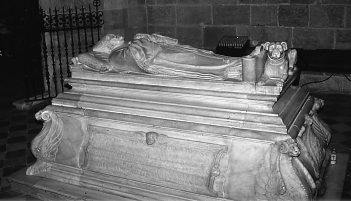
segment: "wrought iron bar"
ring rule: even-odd
[[[55,56],[55,52],[54,48],[52,32],[49,32],[50,36],[51,53],[52,63],[53,74],[52,78],[53,76],[53,81],[55,89],[55,92],[57,96],[57,80],[56,69],[55,65],[56,67]],[[53,26],[52,20],[53,22],[53,17],[51,13],[51,9],[49,8],[50,25],[50,29],[52,30],[54,25]],[[51,94],[49,94],[49,97],[51,97]]]
[[[55,12],[56,28],[57,44],[58,61],[59,67],[60,79],[62,91],[64,91],[63,82],[63,77],[62,62],[61,47],[60,42],[60,38],[59,23],[63,21],[61,19],[59,22],[59,18],[64,16],[58,14],[57,12],[57,8],[55,8]],[[57,93],[56,94],[57,96]]]
[[[78,38],[78,51],[80,55],[82,52],[81,48],[80,35],[80,30],[79,32],[80,28],[79,30],[80,21],[81,21],[78,16],[78,11],[77,7],[75,7],[75,11],[76,23],[77,30],[78,36],[77,34]]]
[[[42,56],[44,59],[44,67],[46,82],[49,94],[51,93],[50,84],[50,77],[48,61],[48,54],[46,41],[45,32],[44,32],[40,35],[42,35]],[[45,22],[45,18],[49,17],[48,16],[44,14],[43,10],[41,8],[42,15]]]
[[[92,45],[94,45],[95,44],[94,39],[94,34],[93,33],[94,29],[92,25],[93,23],[93,19],[91,13],[92,13],[90,4],[88,8],[89,8],[89,13],[90,13],[89,17],[90,23],[90,28],[92,41]]]
[[[36,67],[39,77],[39,79],[37,80],[39,84],[41,92],[41,99],[44,99],[45,97],[44,92],[45,94],[45,78],[43,70],[44,70],[43,62],[42,57],[43,57],[42,53],[42,41],[44,29],[43,24],[43,10],[40,9],[40,7],[37,7],[36,13],[38,13],[38,15],[36,15],[36,27],[38,27],[36,36],[37,36],[36,40],[37,44],[35,47],[36,47],[36,52],[37,64],[36,62],[37,67]],[[33,95],[36,97],[36,94]]]
[[[98,9],[101,4],[102,3],[98,0],[94,0],[93,3],[93,4],[95,7],[95,15],[96,23],[94,24],[101,25],[103,24],[102,13],[102,12],[98,10]],[[98,38],[99,41],[100,39],[100,32],[99,28],[97,28]],[[94,14],[93,12],[92,14]],[[100,15],[101,13],[101,17]],[[101,18],[101,22],[100,20]]]
[[[71,42],[72,56],[75,56],[75,49],[74,51],[75,47],[74,42],[73,27],[73,23],[72,10],[73,9],[69,8],[69,18],[71,29],[70,28],[71,38]],[[71,77],[71,72],[69,69],[68,77]]]
[[[64,91],[65,88],[64,81],[65,76],[71,77],[71,72],[69,67],[70,63],[70,56],[75,56],[83,51],[88,51],[91,45],[95,44],[96,40],[100,40],[100,29],[104,23],[103,18],[103,12],[98,10],[101,4],[100,0],[93,0],[92,2],[95,9],[90,5],[86,7],[77,7],[67,8],[63,7],[62,10],[55,8],[49,8],[47,14],[43,9],[37,10],[41,17],[43,23],[40,29],[41,40],[41,54],[40,52],[41,60],[40,64],[38,60],[31,59],[31,61],[39,64],[30,66],[31,70],[29,69],[25,76],[26,83],[28,100],[31,101],[29,97],[34,90],[34,99],[40,98],[39,93],[41,93],[41,99],[47,98],[49,99],[58,95],[58,89]],[[41,69],[32,69],[39,65],[41,66]],[[65,73],[65,66],[67,71],[67,76]],[[57,86],[61,83],[61,87]],[[29,58],[34,58],[33,56]]]
[[[70,77],[69,75],[70,75],[69,61],[68,56],[68,49],[67,38],[66,31],[63,31],[64,37],[64,44],[65,50],[66,64],[66,68],[67,76]],[[62,11],[63,15],[63,20],[64,28],[66,28],[67,24],[67,20],[65,16],[66,16],[65,14],[65,10],[64,6]]]
[[[86,28],[87,23],[86,23],[85,8],[84,9],[83,4],[81,8],[81,9],[83,25],[85,40],[84,39],[85,45],[85,49],[86,53],[88,51],[88,47],[87,34],[87,26]]]

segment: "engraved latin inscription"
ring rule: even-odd
[[[216,196],[216,192],[213,189],[213,180],[221,173],[213,171],[217,168],[222,154],[226,152],[227,146],[185,140],[181,139],[171,138],[161,134],[157,134],[157,139],[151,143],[147,139],[147,133],[143,132],[135,132],[98,127],[90,127],[89,129],[92,133],[89,146],[87,150],[88,154],[88,161],[84,168],[89,170],[102,172],[108,174],[153,184],[199,193]]]

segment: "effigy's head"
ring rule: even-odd
[[[120,46],[124,44],[124,37],[122,36],[114,36],[116,37],[112,37],[110,40],[110,44],[112,48],[113,49]]]
[[[115,49],[119,48],[119,47],[124,45],[124,37],[122,36],[117,35],[113,34],[107,34],[93,47],[93,51],[100,52],[104,52],[109,54],[109,53]]]
[[[267,42],[263,45],[264,47],[264,49],[268,51],[268,56],[272,59],[279,59],[283,57],[284,56],[284,52],[288,49],[287,47],[287,43],[285,42]]]

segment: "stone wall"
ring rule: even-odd
[[[307,90],[310,92],[315,93],[326,93],[330,94],[334,93],[339,94],[351,94],[351,74],[347,73],[348,74],[336,74],[321,72],[316,72],[306,71],[301,73],[300,82],[300,86],[302,86]]]
[[[264,41],[287,41],[290,47],[309,49],[351,49],[351,0],[345,0],[104,0],[104,5],[105,33],[114,33],[124,35],[128,40],[137,32],[153,33],[155,32],[179,39],[180,43],[213,50],[222,36],[226,35],[249,36],[251,40]]]

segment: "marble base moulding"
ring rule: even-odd
[[[21,169],[23,170],[17,172],[11,177],[12,181],[11,186],[12,190],[18,192],[34,197],[45,200],[116,200],[120,201],[131,200],[120,196],[109,193],[102,192],[98,190],[91,190],[93,189],[79,187],[79,186],[57,181],[38,176],[30,176],[26,175],[26,169]],[[344,183],[348,161],[348,154],[343,154],[339,153],[338,156],[338,162],[334,165],[328,165],[325,177],[325,184],[327,187],[325,193],[321,196],[319,196],[317,200],[324,200],[328,201],[333,200],[340,200]]]
[[[331,135],[329,127],[318,117],[317,110],[323,105],[323,101],[313,97],[303,89],[291,85],[297,74],[290,75],[284,86],[260,86],[251,82],[213,81],[146,75],[116,74],[102,74],[83,70],[80,65],[72,65],[72,77],[67,80],[73,88],[53,99],[52,104],[36,114],[36,118],[44,121],[44,128],[33,141],[31,148],[38,161],[26,170],[26,174],[65,184],[69,184],[81,189],[90,189],[125,200],[310,200],[315,199],[323,188],[324,171],[328,161],[326,151]],[[76,199],[59,190],[57,197],[51,197],[43,193],[39,199]],[[31,193],[20,186],[21,181],[12,176],[12,181],[22,193]],[[85,199],[83,194],[79,199]]]
[[[120,75],[103,75],[80,71],[80,67],[73,67],[73,76],[68,80],[74,88],[53,100],[53,104],[37,114],[37,118],[46,121],[43,130],[33,141],[32,150],[39,161],[27,170],[27,175],[36,175],[81,187],[94,189],[131,199],[150,200],[180,200],[184,199],[211,200],[218,198],[233,199],[264,199],[268,196],[277,199],[293,198],[297,200],[311,199],[316,193],[320,184],[325,149],[330,137],[329,129],[318,118],[316,111],[323,102],[311,97],[308,93],[297,87],[289,86],[280,93],[278,87],[266,86],[257,86],[247,83],[214,82],[159,78],[146,76]]]

